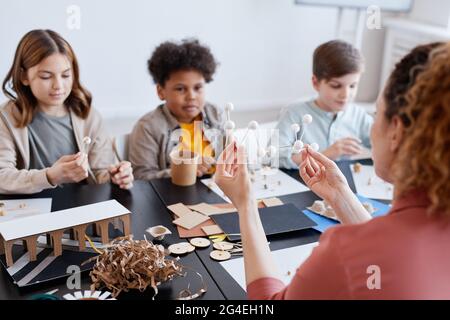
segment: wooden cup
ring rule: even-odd
[[[171,180],[173,184],[180,186],[190,186],[195,184],[197,176],[197,170],[199,155],[196,153],[188,151],[183,151],[175,150],[170,153],[171,165]]]

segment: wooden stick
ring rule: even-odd
[[[37,240],[38,236],[36,234],[35,236],[31,236],[24,238],[24,242],[26,243],[27,250],[29,254],[29,260],[32,261],[36,261],[37,257]]]
[[[4,246],[4,241],[1,235],[0,236],[0,254],[4,254],[5,253]]]
[[[123,230],[124,236],[128,236],[129,235],[131,231],[130,230],[130,218],[129,214],[125,214],[127,215],[120,216],[121,221],[122,219],[123,226]]]
[[[100,232],[101,240],[102,244],[108,244],[109,242],[109,232],[108,228],[109,224],[109,220],[107,218],[106,220],[102,220],[95,223],[96,224],[96,228],[98,227]]]
[[[4,246],[3,246],[5,254],[6,261],[7,267],[9,267],[13,265],[12,249],[13,243],[15,241],[4,241]]]
[[[60,256],[62,253],[62,239],[64,230],[58,230],[50,232],[50,235],[52,239],[53,249],[54,249],[53,252],[55,257]]]
[[[84,251],[86,248],[85,240],[85,236],[86,232],[87,224],[82,224],[84,225],[75,226],[73,229],[75,234],[75,238],[78,240],[79,244],[79,251]]]

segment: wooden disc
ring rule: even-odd
[[[203,238],[194,238],[190,239],[190,244],[196,247],[199,247],[204,248],[209,246],[210,244],[210,240]]]
[[[188,252],[188,247],[187,249],[186,243],[182,242],[184,243],[179,243],[170,245],[168,248],[171,254],[180,255],[184,254]]]
[[[228,242],[223,241],[221,242],[217,242],[213,244],[213,246],[215,249],[224,251],[225,250],[231,250],[234,246],[233,244]]]
[[[186,249],[188,253],[193,252],[195,250],[195,246],[191,245],[191,244],[186,242],[185,245]]]
[[[219,261],[223,261],[227,260],[231,258],[231,254],[228,251],[214,250],[212,252],[211,250],[210,257],[214,260]]]

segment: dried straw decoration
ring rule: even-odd
[[[123,291],[127,292],[131,289],[139,289],[142,293],[149,285],[154,289],[156,297],[158,291],[157,286],[161,283],[172,279],[176,276],[183,275],[182,270],[182,265],[178,263],[178,260],[166,259],[168,253],[163,246],[154,244],[146,240],[134,240],[131,236],[121,237],[114,240],[108,245],[100,255],[92,258],[84,263],[97,260],[90,274],[92,282],[91,290],[95,290],[105,286],[112,292],[112,296],[115,298]]]

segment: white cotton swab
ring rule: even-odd
[[[235,124],[231,119],[231,111],[235,110],[234,109],[234,105],[232,103],[228,102],[225,106],[224,108],[226,113],[226,121],[224,125],[225,132],[226,136],[225,146],[229,146],[228,145],[230,141],[230,136],[232,136],[232,132],[235,128]]]
[[[228,102],[225,106],[226,115],[227,121],[230,121],[231,119],[231,113],[234,109],[234,105],[232,103]]]
[[[89,146],[90,145],[92,141],[90,137],[89,136],[85,136],[82,141],[83,145],[83,149],[82,152],[84,152],[87,156],[88,152]]]

